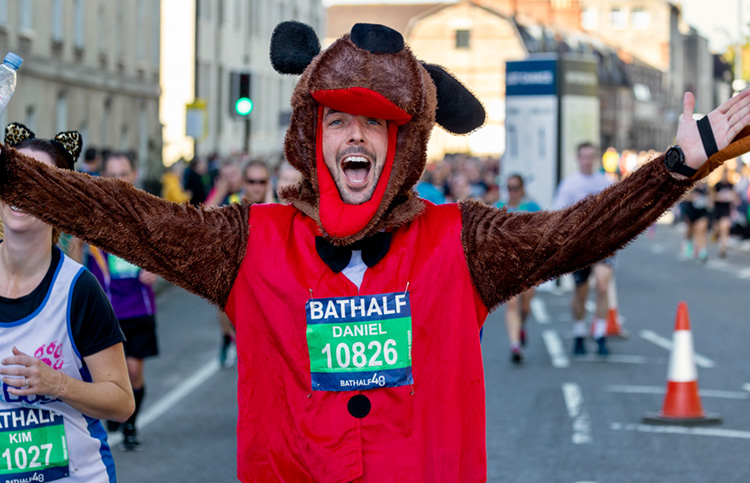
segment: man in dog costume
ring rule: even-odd
[[[514,214],[475,202],[435,206],[417,197],[413,188],[425,167],[427,142],[435,122],[454,133],[467,133],[484,123],[484,110],[472,94],[442,68],[417,61],[398,33],[384,26],[359,24],[321,53],[314,31],[294,21],[278,26],[272,40],[272,64],[282,73],[302,74],[291,99],[293,112],[284,147],[286,159],[304,175],[301,182],[283,192],[290,206],[237,204],[211,209],[170,203],[137,190],[125,183],[54,170],[5,147],[0,158],[0,199],[203,296],[226,311],[236,327],[239,359],[238,479],[247,482],[486,482],[485,393],[479,331],[490,309],[527,288],[610,256],[667,211],[694,183],[722,161],[750,149],[741,127],[750,121],[747,94],[739,95],[711,113],[700,130],[692,119],[693,97],[688,94],[677,138],[678,147],[646,164],[623,182],[562,211]]]

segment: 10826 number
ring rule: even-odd
[[[372,367],[383,366],[383,361],[379,359],[382,352],[386,365],[394,365],[398,359],[398,354],[395,348],[397,342],[392,339],[388,339],[383,346],[379,341],[371,341],[366,348],[364,342],[355,342],[350,348],[348,344],[343,342],[337,345],[335,351],[335,357],[338,367],[344,369],[352,365],[357,368],[361,368],[367,366]],[[328,368],[333,368],[333,360],[332,347],[329,342],[322,350],[322,354],[326,355]],[[367,354],[368,350],[371,354],[368,364]]]

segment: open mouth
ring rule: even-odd
[[[341,163],[342,170],[349,184],[355,187],[364,186],[368,180],[372,165],[371,161],[365,157],[360,155],[351,155],[344,158]]]
[[[13,205],[10,206],[11,211],[12,211],[15,213],[22,214],[26,214],[17,207]]]

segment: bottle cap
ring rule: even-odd
[[[19,56],[11,52],[9,52],[4,59],[4,63],[8,65],[14,69],[14,70],[18,70],[24,60]]]

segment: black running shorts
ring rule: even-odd
[[[127,357],[131,357],[141,359],[158,355],[158,348],[155,324],[155,316],[152,315],[119,320],[123,332],[126,337],[124,344],[125,353]]]

